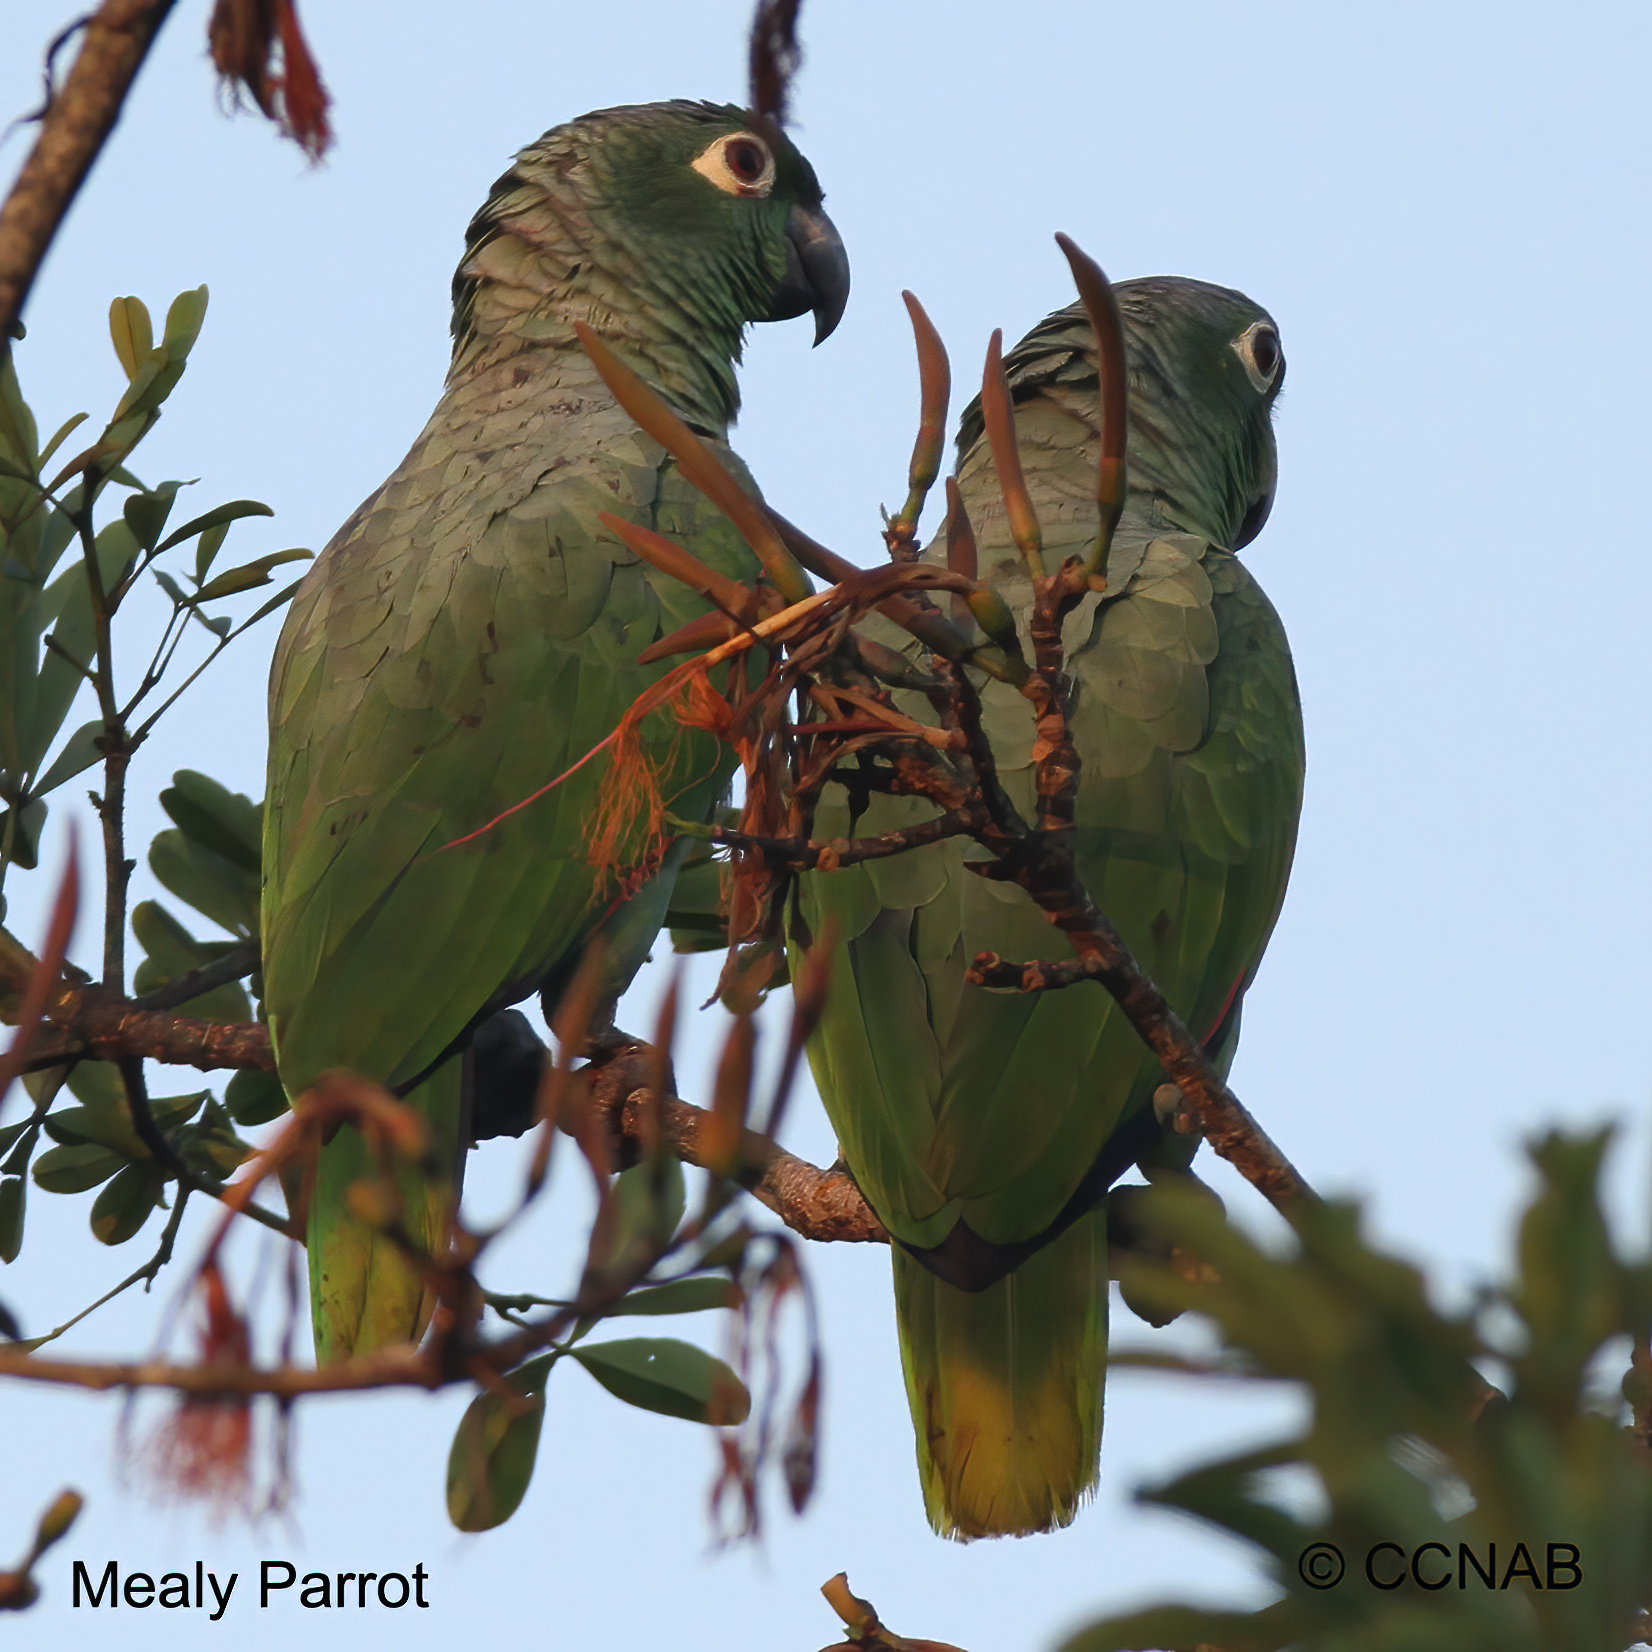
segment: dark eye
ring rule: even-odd
[[[760,138],[748,132],[714,138],[691,164],[694,170],[723,193],[737,197],[764,198],[772,191],[776,176],[775,160],[768,146]]]
[[[768,157],[764,151],[754,140],[747,138],[736,138],[725,146],[724,157],[731,172],[744,183],[753,184],[761,178],[768,163]]]
[[[1277,370],[1281,355],[1278,337],[1272,329],[1264,327],[1255,334],[1252,344],[1252,354],[1257,368],[1264,378],[1271,379]]]
[[[1283,375],[1284,357],[1277,332],[1270,322],[1259,321],[1254,323],[1238,338],[1233,341],[1232,348],[1239,357],[1253,389],[1264,394],[1275,388]]]

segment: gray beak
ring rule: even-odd
[[[850,272],[846,253],[834,225],[822,210],[793,207],[787,222],[787,270],[764,321],[788,320],[812,311],[816,319],[815,345],[821,343],[835,330],[846,306],[850,288]]]

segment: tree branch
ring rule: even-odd
[[[42,117],[40,134],[0,212],[0,342],[15,335],[15,326],[51,241],[114,126],[133,80],[176,0],[108,0],[85,22],[83,42],[61,89],[51,97]]]

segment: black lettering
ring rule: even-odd
[[[1538,1577],[1532,1559],[1524,1542],[1518,1544],[1499,1586],[1500,1590],[1506,1590],[1511,1582],[1517,1575],[1527,1577],[1534,1587],[1541,1590],[1542,1584]]]
[[[325,1608],[331,1606],[330,1580],[328,1574],[312,1573],[303,1577],[302,1605],[307,1608]]]
[[[272,1589],[284,1589],[292,1587],[297,1577],[296,1568],[287,1561],[266,1561],[261,1564],[260,1605],[263,1610],[269,1605],[268,1596]],[[272,1583],[272,1573],[277,1567],[285,1569],[287,1575],[284,1580]]]
[[[1371,1585],[1382,1590],[1392,1590],[1400,1586],[1405,1577],[1405,1552],[1399,1544],[1385,1541],[1374,1546],[1367,1553],[1365,1564],[1366,1577]],[[1390,1551],[1399,1556],[1402,1564],[1400,1572],[1390,1581],[1384,1582],[1377,1577],[1374,1564],[1376,1555],[1383,1551]]]
[[[146,1608],[152,1604],[155,1593],[155,1586],[152,1577],[143,1573],[129,1574],[123,1589],[126,1605],[139,1609]],[[143,1598],[134,1598],[136,1590]]]
[[[1446,1545],[1431,1541],[1421,1545],[1413,1552],[1410,1568],[1410,1573],[1414,1581],[1423,1589],[1432,1591],[1446,1587],[1450,1580],[1450,1550]],[[1447,1559],[1447,1571],[1436,1581],[1429,1582],[1421,1575],[1420,1560],[1424,1553],[1430,1551],[1438,1552]]]
[[[1575,1544],[1550,1542],[1547,1546],[1547,1587],[1551,1590],[1568,1590],[1578,1587],[1583,1580],[1579,1549]],[[1557,1582],[1556,1572],[1561,1566],[1572,1575],[1569,1582]],[[1561,1551],[1565,1552],[1566,1559],[1558,1558]]]
[[[1472,1567],[1487,1590],[1495,1587],[1496,1573],[1496,1546],[1494,1542],[1488,1544],[1488,1554],[1487,1567],[1483,1569],[1471,1546],[1460,1542],[1458,1552],[1458,1589],[1464,1590],[1466,1573],[1465,1564]]]
[[[345,1592],[345,1585],[347,1581],[352,1580],[357,1576],[354,1572],[348,1572],[337,1575],[337,1582],[339,1598],[337,1604],[340,1609],[347,1604]]]
[[[112,1560],[107,1564],[97,1589],[93,1590],[90,1578],[83,1563],[77,1559],[73,1565],[73,1606],[77,1608],[82,1604],[80,1596],[83,1584],[90,1599],[89,1603],[94,1608],[101,1605],[104,1592],[109,1591],[111,1607],[119,1605],[119,1588],[116,1563]]]
[[[218,1607],[210,1616],[209,1621],[216,1622],[222,1618],[238,1578],[238,1572],[234,1572],[229,1575],[227,1583],[221,1590],[215,1573],[207,1573]]]
[[[428,1609],[429,1603],[424,1597],[424,1584],[427,1578],[427,1574],[421,1563],[415,1567],[413,1575],[415,1587],[415,1599],[418,1607]]]
[[[163,1574],[161,1579],[160,1602],[163,1608],[188,1607],[191,1605],[189,1580],[185,1574],[177,1573]]]
[[[388,1573],[381,1576],[378,1585],[377,1593],[380,1604],[388,1608],[396,1609],[406,1605],[410,1595],[409,1581],[405,1575],[398,1573]],[[387,1598],[386,1592],[387,1586],[393,1581],[400,1585],[400,1597],[393,1601]]]
[[[194,1604],[198,1608],[204,1604],[204,1562],[198,1560],[195,1565],[195,1597]]]
[[[364,1573],[359,1575],[358,1590],[358,1607],[365,1607],[365,1596],[368,1583],[379,1575],[376,1573]]]

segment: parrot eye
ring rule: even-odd
[[[1284,359],[1277,331],[1269,322],[1256,322],[1232,344],[1244,367],[1250,382],[1258,393],[1266,392],[1283,378]]]
[[[693,161],[693,169],[725,194],[750,198],[764,198],[771,192],[775,177],[775,165],[772,153],[761,139],[750,133],[741,133],[734,136],[717,139]]]

